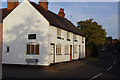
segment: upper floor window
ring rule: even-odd
[[[70,32],[67,32],[67,40],[70,41]]]
[[[39,53],[39,44],[37,43],[28,43],[27,46],[27,55],[31,55],[30,54],[34,55],[38,55]]]
[[[61,54],[61,44],[59,42],[56,46],[56,54],[59,54],[57,55]]]
[[[65,54],[69,54],[69,45],[66,44],[65,47]]]
[[[82,43],[84,43],[84,38],[82,36]]]
[[[36,34],[28,34],[28,39],[36,39]]]
[[[74,41],[77,42],[77,35],[74,34]]]
[[[74,34],[74,40],[77,40],[77,35]]]
[[[61,29],[57,28],[57,37],[61,38]]]

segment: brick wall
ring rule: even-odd
[[[16,8],[18,6],[18,2],[7,2],[7,9],[10,10]]]
[[[40,4],[44,9],[48,10],[48,2],[39,2],[39,6]]]
[[[60,10],[58,14],[60,16],[64,18],[65,18],[65,16],[64,9],[62,8],[60,8]]]

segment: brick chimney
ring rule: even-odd
[[[10,10],[11,10],[17,7],[19,2],[17,1],[19,0],[7,0],[7,9]]]
[[[39,0],[39,5],[41,6],[46,10],[48,10],[48,1],[46,0]]]
[[[64,9],[62,8],[60,8],[60,10],[58,14],[60,16],[64,18],[65,18],[65,16]]]

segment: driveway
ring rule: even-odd
[[[89,59],[77,60],[70,62],[61,63],[49,66],[50,67],[40,67],[36,69],[34,68],[36,67],[31,67],[29,68],[25,66],[15,66],[7,65],[3,65],[3,79],[12,78],[29,78],[33,79],[42,78],[77,78],[93,80],[94,79],[110,79],[110,78],[114,79],[118,79],[119,78],[119,74],[120,70],[119,69],[120,65],[119,67],[120,59],[120,55],[118,54],[115,55],[108,51],[105,51],[101,53],[99,58],[97,59]]]

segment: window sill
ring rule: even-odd
[[[63,55],[61,54],[55,54],[58,55]]]
[[[69,54],[63,54],[66,55],[71,55]]]
[[[72,41],[69,39],[67,39],[67,41]]]
[[[33,55],[31,56],[36,55],[40,55],[38,54],[25,54],[28,55]]]
[[[73,40],[76,42],[78,42],[78,40]]]
[[[79,52],[74,52],[74,54],[77,54]]]
[[[57,39],[63,39],[61,37],[57,37]]]

